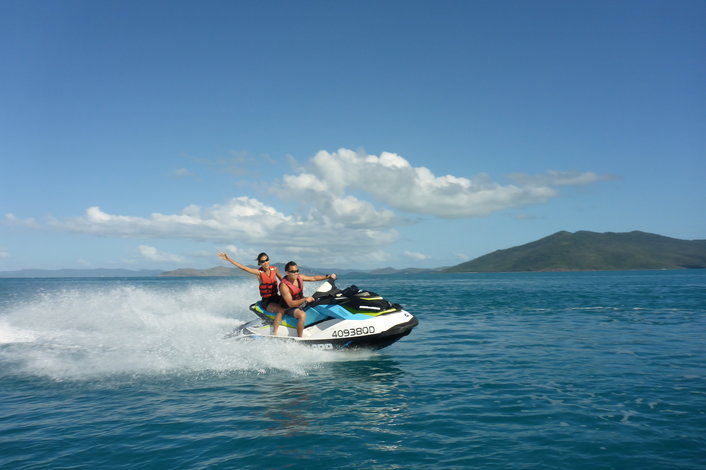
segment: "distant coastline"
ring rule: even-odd
[[[339,274],[404,275],[431,273],[467,273],[599,271],[687,269],[706,269],[706,240],[682,240],[649,233],[636,231],[624,233],[578,231],[574,233],[562,231],[530,243],[490,253],[459,265],[432,269],[412,268],[399,269],[390,267],[370,270],[330,269],[312,268],[301,266],[302,271],[316,273],[333,271]],[[167,271],[162,270],[94,269],[26,269],[11,271],[0,271],[0,278],[130,277],[213,277],[248,276],[242,270],[217,265],[207,269],[183,268]],[[282,270],[284,265],[276,265]]]
[[[248,277],[248,274],[238,269],[223,267],[215,267],[207,269],[183,268],[168,271],[158,270],[97,269],[59,269],[55,270],[37,269],[28,269],[9,271],[0,271],[0,278],[126,278],[151,277]],[[432,273],[442,273],[440,269],[421,269],[417,268],[397,269],[391,267],[371,270],[327,269],[302,267],[303,272],[319,273],[326,272],[335,272],[339,274],[358,274],[381,275]]]
[[[102,277],[153,277],[162,275],[163,270],[151,270],[147,269],[139,270],[99,268],[95,269],[57,269],[53,270],[47,269],[25,269],[10,271],[0,271],[0,278],[70,278],[93,277],[97,278]]]

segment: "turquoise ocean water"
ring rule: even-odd
[[[257,293],[251,279],[0,279],[0,469],[156,468],[173,469],[312,468],[368,469],[465,468],[502,469],[706,469],[706,271],[659,271],[649,272],[487,274],[341,277],[339,287],[353,284],[378,292],[418,316],[421,325],[409,336],[380,352],[330,352],[270,341],[244,342],[222,339],[234,327],[253,318],[247,308]]]

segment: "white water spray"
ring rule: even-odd
[[[302,375],[323,362],[347,360],[344,355],[314,350],[296,344],[273,341],[241,341],[223,337],[240,324],[255,318],[247,308],[253,301],[254,287],[251,283],[237,282],[219,282],[155,288],[137,283],[82,286],[36,294],[21,302],[17,302],[0,312],[0,360],[6,372],[46,376],[59,380],[121,375],[245,371],[264,373],[270,370],[283,370]]]

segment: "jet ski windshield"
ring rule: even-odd
[[[342,291],[336,286],[334,280],[330,279],[320,285],[317,290],[313,293],[312,297],[316,300],[334,297]]]

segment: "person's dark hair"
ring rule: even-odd
[[[285,271],[289,271],[291,267],[296,267],[297,265],[298,264],[293,261],[289,261],[285,266]]]
[[[265,253],[263,252],[259,254],[256,258],[256,259],[259,263],[260,258],[264,257],[263,256],[269,259],[269,256]]]

